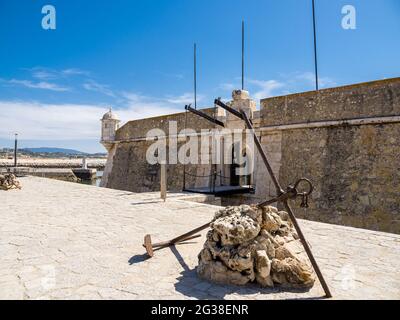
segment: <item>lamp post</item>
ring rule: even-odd
[[[14,154],[14,167],[17,167],[17,147],[18,135],[19,134],[15,133],[15,139]]]

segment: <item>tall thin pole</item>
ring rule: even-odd
[[[316,29],[316,25],[315,6],[315,0],[312,0],[312,4],[313,22],[313,26],[314,44],[314,56],[315,74],[315,79],[316,91],[320,90],[319,89],[318,76],[318,70],[317,51],[317,44]]]
[[[19,134],[15,133],[15,138],[14,153],[14,167],[17,167],[17,139],[18,135]]]
[[[242,90],[244,90],[244,47],[245,43],[244,34],[244,22],[242,19]]]
[[[197,108],[197,57],[196,50],[197,52],[196,44],[195,42],[194,45],[194,106],[196,110]]]
[[[166,163],[162,162],[160,166],[161,166],[160,179],[160,188],[161,198],[164,202],[166,201],[167,187],[167,172]]]

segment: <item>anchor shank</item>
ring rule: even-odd
[[[180,243],[181,242],[191,240],[200,237],[200,235],[196,235],[192,236],[189,236],[178,241],[171,242],[171,239],[170,241],[166,241],[152,244],[153,248],[160,248],[170,246],[174,244]]]
[[[208,223],[201,226],[186,233],[179,236],[168,241],[157,243],[153,244],[153,247],[164,247],[169,246],[182,241],[188,240],[192,238],[191,236],[195,235],[197,233],[209,227],[209,226],[211,222],[208,222]]]
[[[267,156],[265,151],[264,150],[260,141],[255,132],[254,128],[247,115],[243,110],[239,110],[242,116],[242,118],[245,122],[248,129],[250,129],[254,139],[255,144],[269,173],[275,186],[278,195],[284,193],[284,192],[279,183],[271,167]]]
[[[284,203],[285,208],[288,213],[291,220],[298,235],[306,252],[309,259],[314,269],[323,288],[325,292],[326,297],[328,298],[332,297],[332,295],[319,267],[307,242],[302,231],[292,210],[287,200],[282,202]]]

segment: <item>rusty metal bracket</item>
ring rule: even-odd
[[[277,202],[281,202],[294,199],[297,197],[301,197],[302,199],[302,203],[301,207],[309,208],[308,207],[308,201],[306,200],[313,190],[313,186],[310,180],[306,178],[301,178],[293,185],[289,185],[284,193],[280,194],[280,195],[268,200],[258,203],[257,206],[260,207],[266,206]],[[304,192],[299,192],[297,188],[298,188],[299,184],[303,182],[307,183],[309,187],[308,191]],[[303,204],[304,201],[304,206]]]
[[[189,111],[211,122],[212,123],[216,124],[220,126],[224,127],[224,123],[212,117],[205,113],[193,108],[189,105],[186,105],[185,108],[185,110]]]
[[[151,240],[151,236],[149,234],[144,237],[144,242],[143,247],[147,248],[146,249],[147,254],[151,257],[155,254],[153,254],[154,249],[160,249],[166,247],[192,239],[199,237],[201,235],[196,235],[196,234],[210,226],[211,222],[209,222],[205,224],[186,233],[170,240],[168,241],[157,243],[152,244]]]
[[[244,120],[241,113],[234,109],[230,107],[224,103],[219,99],[215,99],[214,102],[217,105],[221,107],[230,113],[231,113],[237,117],[243,120]]]

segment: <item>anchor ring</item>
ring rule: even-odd
[[[308,186],[309,188],[307,192],[300,193],[302,194],[300,195],[307,196],[308,196],[313,192],[314,188],[310,180],[306,178],[300,178],[299,181],[298,179],[294,185],[294,189],[296,189],[296,192],[298,187],[302,182],[305,182]],[[300,194],[299,192],[296,193]]]

